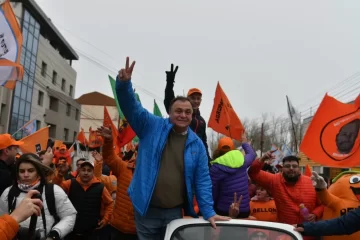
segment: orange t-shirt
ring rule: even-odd
[[[277,222],[277,211],[276,207],[275,202],[272,198],[271,200],[265,202],[263,201],[256,201],[254,200],[250,201],[250,216],[257,218],[255,219],[261,221]]]

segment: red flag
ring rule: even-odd
[[[304,172],[305,176],[311,177],[312,176],[312,172],[311,167],[307,164],[305,168],[305,174]]]
[[[310,124],[305,136],[299,149],[312,160],[321,164],[322,165],[332,167],[354,167],[360,165],[360,94],[353,104],[345,104],[326,94]]]
[[[106,127],[110,128],[112,130],[112,134],[114,146],[115,152],[117,155],[120,151],[120,148],[118,146],[118,131],[112,120],[108,111],[106,107],[104,105],[104,115],[103,126]]]
[[[133,130],[130,125],[125,118],[121,120],[120,125],[118,131],[118,138],[117,136],[118,147],[120,148],[124,146],[132,140],[136,135],[136,134]]]
[[[231,138],[241,141],[241,138],[244,131],[244,128],[240,120],[229,101],[226,95],[218,82],[215,95],[213,108],[208,122],[208,127],[211,127],[215,131],[219,133],[223,134]]]
[[[81,130],[78,134],[77,139],[79,142],[81,144],[85,146],[89,145],[88,144],[88,141],[85,135],[84,130],[82,127]]]
[[[96,131],[93,131],[91,127],[89,129],[89,148],[95,148],[99,147],[103,145],[103,141],[102,137],[98,135]]]

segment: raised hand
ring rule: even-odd
[[[275,158],[275,156],[273,156],[273,154],[276,150],[272,151],[269,151],[264,154],[260,159],[261,162],[268,162],[268,164],[271,164],[272,162]]]
[[[91,153],[94,158],[96,161],[100,161],[104,159],[103,158],[101,154],[96,151],[92,151],[92,153]]]
[[[176,73],[177,73],[178,67],[177,65],[174,71],[174,64],[171,64],[171,69],[170,71],[166,71],[167,79],[167,81],[171,81],[174,82]]]
[[[101,127],[97,129],[97,133],[105,139],[108,140],[112,140],[112,130],[109,128],[102,126]]]
[[[42,162],[44,165],[49,166],[50,166],[51,162],[52,163],[54,155],[52,150],[51,147],[48,147],[47,151],[46,152],[43,157]]]
[[[242,199],[242,194],[237,200],[237,195],[235,191],[234,196],[234,200],[232,204],[230,206],[229,211],[229,215],[231,218],[235,218],[239,215],[240,211],[239,208],[240,210],[240,206]]]
[[[242,143],[249,143],[250,144],[248,141],[246,132],[244,130],[244,133],[242,135]]]
[[[136,62],[134,60],[131,65],[130,67],[129,64],[129,57],[126,58],[126,63],[125,68],[123,68],[119,71],[118,76],[119,80],[123,81],[127,81],[131,80],[132,73]]]
[[[324,179],[323,177],[319,176],[317,172],[313,171],[312,170],[312,174],[311,178],[313,186],[318,189],[325,189],[327,188],[327,184]]]

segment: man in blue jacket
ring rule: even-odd
[[[322,236],[345,235],[350,235],[360,230],[360,208],[350,211],[346,214],[340,217],[333,219],[323,221],[313,222],[308,222],[301,224],[295,225],[295,230],[301,233],[306,236]]]
[[[212,187],[208,167],[208,157],[203,143],[189,127],[192,119],[193,108],[189,100],[185,97],[176,97],[170,104],[169,119],[165,119],[155,116],[142,107],[135,97],[132,86],[131,77],[135,62],[129,66],[129,58],[126,58],[126,68],[120,70],[116,82],[116,89],[117,97],[123,113],[140,140],[138,153],[136,170],[128,192],[134,206],[137,231],[139,240],[164,239],[166,227],[169,222],[183,217],[182,208],[187,215],[197,217],[193,207],[193,188],[201,212],[204,218],[210,222],[212,226],[216,228],[215,221],[227,221],[229,217],[218,216],[213,209]]]

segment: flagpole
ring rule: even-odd
[[[295,149],[296,153],[298,152],[297,149],[297,141],[295,127],[293,122],[293,118],[290,107],[288,96],[286,96],[288,108],[289,113],[291,121],[292,128],[294,137]]]

